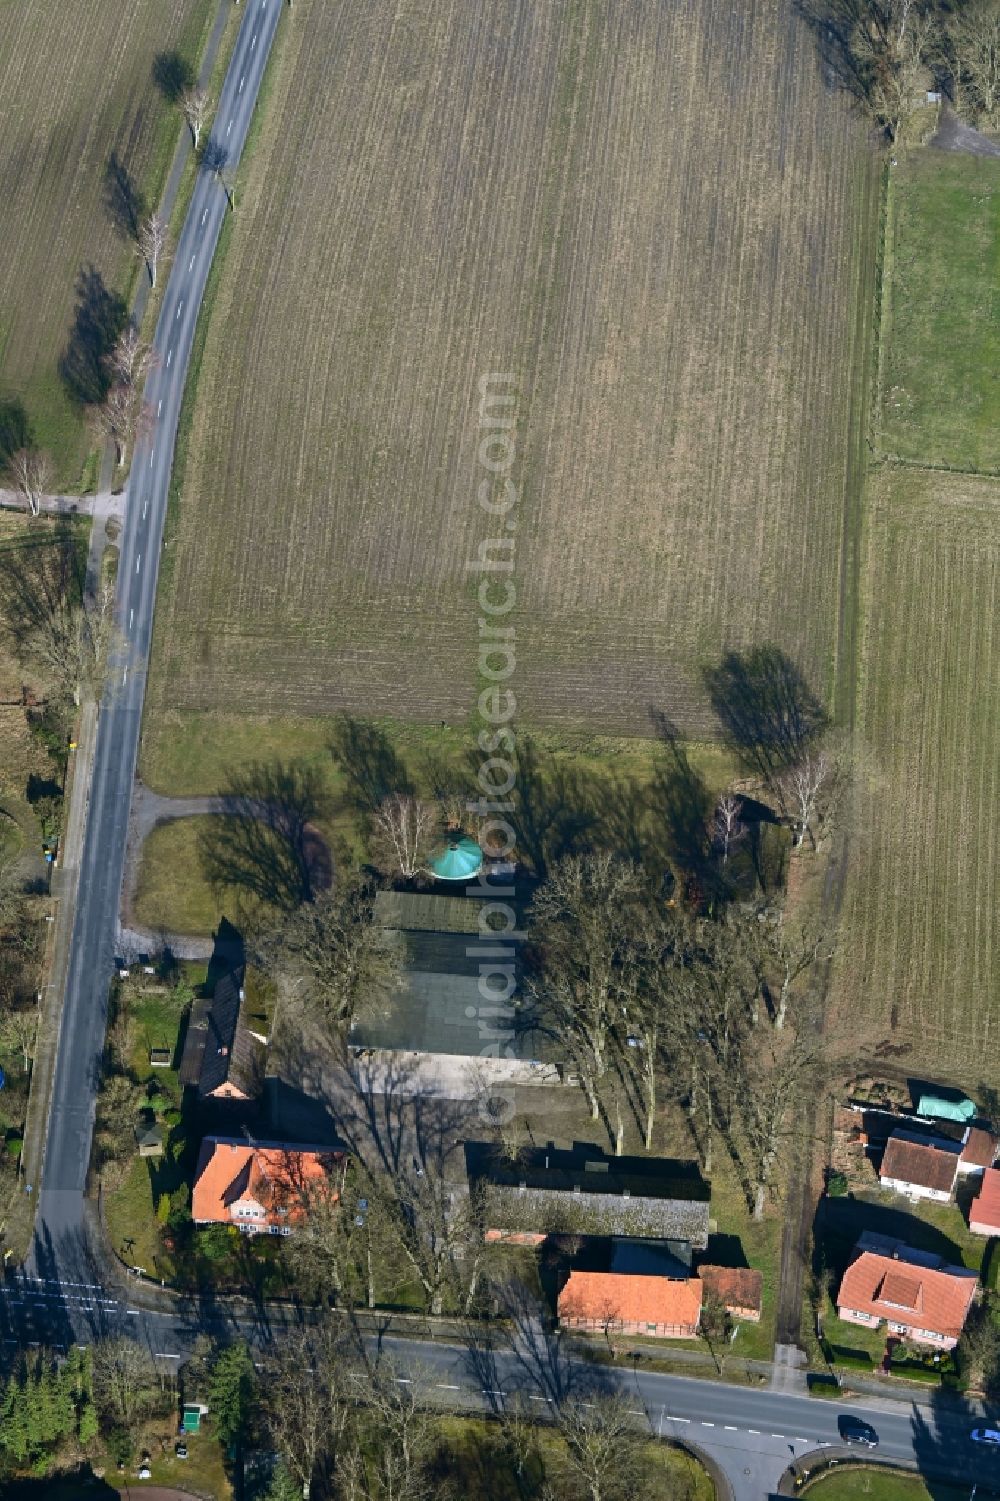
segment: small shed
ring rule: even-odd
[[[139,1157],[157,1157],[162,1155],[164,1142],[163,1130],[156,1122],[146,1125],[140,1125],[136,1132]]]
[[[150,1066],[156,1068],[169,1068],[172,1060],[172,1049],[165,1047],[151,1047],[149,1053],[149,1058]]]

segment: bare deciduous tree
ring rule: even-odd
[[[555,1421],[565,1446],[562,1464],[572,1481],[583,1486],[591,1501],[606,1501],[609,1496],[625,1495],[636,1488],[639,1469],[639,1448],[642,1432],[627,1400],[618,1393],[607,1394],[595,1391],[585,1396],[572,1396],[556,1408]]]
[[[312,1328],[291,1330],[269,1348],[261,1383],[266,1424],[287,1468],[306,1494],[318,1473],[331,1463],[353,1413],[353,1397],[348,1380],[353,1351],[340,1323],[329,1316]]]
[[[601,1115],[598,1088],[608,1071],[613,1027],[620,1013],[620,993],[632,989],[623,981],[623,968],[631,963],[636,909],[642,890],[642,876],[637,866],[603,852],[590,856],[572,856],[559,863],[536,895],[532,907],[532,932],[540,958],[536,972],[528,981],[528,990],[543,1026],[559,1035],[577,1065],[594,1121]]]
[[[920,99],[920,88],[928,62],[940,47],[940,19],[936,8],[925,0],[798,0],[798,8],[814,29],[824,51],[838,73],[842,84],[865,106],[890,139],[895,139]]]
[[[126,464],[130,446],[148,436],[154,425],[152,409],[147,403],[141,402],[134,387],[120,381],[112,387],[104,403],[93,411],[93,425],[98,436],[115,444],[117,465],[121,467]]]
[[[407,879],[412,879],[425,867],[431,840],[437,827],[438,811],[434,804],[408,794],[396,793],[383,801],[372,816],[380,864],[388,871],[397,872]]]
[[[945,40],[956,88],[956,103],[961,112],[990,129],[996,129],[1000,121],[1000,9],[995,0],[972,0],[969,4],[957,9],[946,17]]]
[[[23,1072],[27,1074],[35,1051],[38,1022],[38,1007],[33,1007],[10,1009],[0,1015],[0,1033],[7,1047],[21,1052],[23,1063]]]
[[[157,272],[160,264],[167,256],[168,226],[159,214],[153,213],[140,224],[136,242],[136,253],[145,261],[149,275],[151,287],[155,288],[157,281]]]
[[[148,372],[158,364],[159,358],[154,349],[142,340],[134,326],[130,322],[117,339],[109,357],[109,364],[115,381],[128,387],[141,385]]]
[[[9,462],[9,469],[15,485],[26,501],[32,516],[38,516],[40,509],[40,500],[50,482],[51,464],[46,454],[32,447],[22,447],[14,453]]]
[[[191,132],[194,148],[198,151],[202,131],[207,121],[211,108],[211,99],[207,91],[196,84],[184,90],[179,101],[187,124]]]
[[[95,1394],[99,1407],[111,1422],[130,1429],[156,1405],[158,1390],[156,1370],[149,1352],[134,1340],[122,1336],[96,1342],[93,1347],[93,1374]]]
[[[779,785],[779,793],[794,823],[793,844],[800,847],[808,834],[814,850],[816,842],[813,824],[821,812],[823,800],[829,789],[835,770],[834,760],[828,752],[822,750],[808,753],[802,760],[782,774]]]
[[[379,1006],[397,985],[400,973],[399,951],[391,943],[375,918],[375,893],[369,886],[342,873],[336,885],[295,909],[262,943],[263,961],[277,983],[283,1000],[319,1016],[328,1027],[337,1029],[354,1018],[363,1007]]]
[[[713,842],[722,854],[723,865],[728,862],[730,850],[746,833],[746,827],[742,820],[743,799],[727,792],[717,805],[713,819],[712,830]]]

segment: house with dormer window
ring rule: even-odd
[[[247,1234],[287,1235],[306,1218],[309,1204],[317,1193],[328,1193],[335,1202],[340,1196],[346,1162],[345,1154],[327,1149],[209,1136],[202,1142],[192,1195],[192,1217],[197,1225],[230,1224]]]

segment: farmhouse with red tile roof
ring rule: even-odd
[[[327,1188],[334,1199],[338,1198],[346,1159],[344,1154],[321,1148],[299,1147],[281,1143],[254,1143],[222,1137],[206,1137],[202,1143],[192,1194],[192,1217],[196,1224],[232,1224],[245,1233],[287,1234],[303,1220],[308,1194]]]
[[[913,1252],[918,1261],[907,1261],[902,1247],[894,1257],[863,1250],[845,1271],[837,1298],[838,1315],[846,1321],[874,1328],[885,1321],[890,1333],[905,1335],[910,1340],[948,1350],[956,1344],[964,1325],[978,1285],[975,1273],[961,1268],[923,1264],[935,1260]]]
[[[668,1243],[628,1239],[595,1242],[602,1252],[596,1259],[587,1245],[572,1266],[558,1296],[557,1311],[561,1326],[596,1333],[612,1330],[632,1335],[645,1335],[669,1338],[693,1338],[697,1335],[702,1299],[702,1282],[696,1277],[676,1274],[684,1270]]]

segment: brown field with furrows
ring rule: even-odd
[[[154,205],[180,129],[180,115],[153,78],[156,56],[175,54],[194,67],[215,0],[8,0],[0,5],[0,98],[3,102],[0,164],[0,469],[9,450],[24,441],[23,429],[55,459],[57,486],[78,487],[85,479],[84,462],[91,446],[84,413],[95,382],[95,363],[116,304],[140,272],[132,251],[130,213]],[[83,274],[87,274],[85,316],[78,321]],[[72,346],[70,372],[60,372],[61,357]]]
[[[772,640],[798,660],[822,695],[832,688],[852,398],[863,366],[877,172],[860,124],[820,79],[813,41],[787,0],[635,0],[616,6],[589,0],[302,1],[280,33],[258,139],[244,173],[197,380],[190,437],[166,551],[147,737],[171,710],[298,715],[340,710],[454,722],[473,709],[477,687],[477,576],[465,566],[488,536],[513,537],[518,713],[530,725],[645,734],[651,704],[696,736],[715,729],[699,675],[725,648]],[[480,377],[509,372],[516,387],[511,532],[477,506]]]
[[[996,955],[1000,949],[999,860],[996,809],[1000,795],[1000,481],[914,469],[884,469],[870,480],[865,552],[865,628],[859,701],[859,736],[864,747],[855,851],[846,912],[850,943],[845,949],[837,988],[844,1017],[853,1018],[853,1047],[868,1057],[881,1054],[905,1069],[930,1070],[932,1077],[950,1076],[974,1094],[981,1083],[1000,1084],[1000,1016],[996,1003]]]

